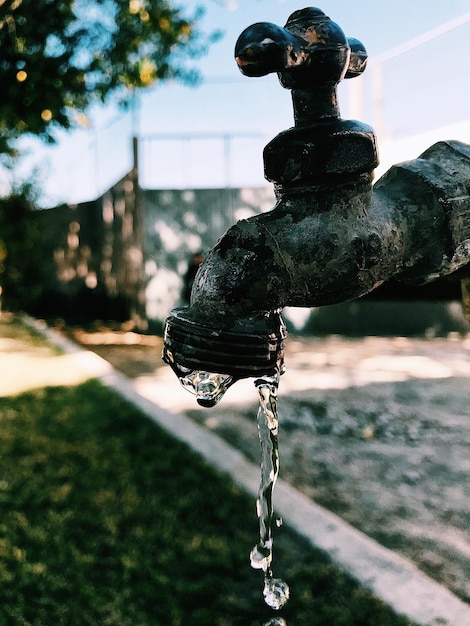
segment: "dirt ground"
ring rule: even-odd
[[[445,339],[380,338],[348,339],[335,336],[323,339],[288,338],[286,353],[287,372],[282,376],[279,393],[281,476],[318,502],[384,545],[410,558],[424,571],[468,602],[470,597],[470,405],[468,398],[470,371],[470,338],[453,334]],[[185,413],[193,419],[218,433],[256,462],[260,462],[256,423],[257,397],[250,380],[237,383],[217,406],[211,409],[200,409],[191,395],[181,389],[170,369],[161,362],[161,339],[127,332],[101,332],[87,333],[75,331],[74,338],[110,361],[115,367],[136,380],[166,408]]]

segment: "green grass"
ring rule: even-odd
[[[0,311],[0,338],[5,339],[13,339],[22,342],[24,342],[31,346],[36,348],[41,347],[46,347],[51,348],[51,346],[42,335],[31,328],[27,327],[21,320],[20,318],[9,314],[1,313]]]
[[[248,566],[248,554],[258,535],[254,501],[127,403],[94,380],[75,387],[51,387],[0,400],[0,625],[69,626],[260,626],[278,614],[267,607],[262,600],[262,575]],[[410,623],[395,616],[390,610],[333,567],[326,556],[308,545],[284,528],[276,530],[274,573],[289,582],[292,598],[280,613],[289,626],[404,626]]]

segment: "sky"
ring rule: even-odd
[[[281,87],[276,76],[249,78],[242,76],[234,61],[233,49],[239,34],[249,25],[263,20],[283,26],[291,12],[309,5],[293,0],[205,0],[206,15],[201,26],[207,31],[221,29],[225,35],[197,62],[204,80],[200,86],[193,88],[172,83],[161,83],[139,97],[139,107],[133,112],[124,113],[111,106],[89,110],[90,127],[58,133],[56,146],[48,147],[35,140],[22,141],[21,147],[28,154],[18,175],[28,176],[33,167],[42,183],[41,206],[53,206],[62,202],[76,203],[96,198],[124,175],[132,166],[132,135],[140,136],[139,160],[141,185],[146,188],[185,188],[223,186],[264,185],[262,149],[277,133],[293,125],[291,93]],[[436,136],[442,139],[459,139],[470,142],[470,79],[470,6],[467,0],[390,0],[319,0],[315,4],[341,26],[346,35],[360,39],[368,50],[370,66],[362,77],[342,82],[339,92],[342,117],[361,119],[375,128],[385,166],[390,158],[413,158],[419,154],[407,152],[421,148],[409,138],[421,138],[423,149],[434,142],[433,132],[450,132],[452,136]],[[462,24],[440,34],[438,30],[463,16]],[[411,41],[410,50],[400,53],[400,46]],[[193,6],[198,2],[180,0],[182,5]]]

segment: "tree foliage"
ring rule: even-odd
[[[69,128],[77,119],[77,112],[82,112],[94,101],[105,101],[113,94],[126,102],[134,90],[147,87],[158,81],[172,78],[187,81],[196,81],[198,76],[189,61],[203,53],[217,34],[206,36],[198,30],[202,8],[189,15],[171,1],[163,0],[0,0],[0,83],[2,87],[2,99],[0,103],[0,153],[5,151],[13,139],[25,133],[31,133],[53,142],[54,128]]]
[[[34,194],[30,186],[26,185],[21,189],[15,190],[8,196],[0,199],[0,293],[3,307],[9,310],[23,310],[31,312],[34,306],[41,296],[45,268],[52,254],[52,249],[47,256],[34,207]]]

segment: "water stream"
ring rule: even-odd
[[[273,491],[279,472],[278,427],[277,394],[280,372],[272,376],[259,378],[254,382],[258,391],[260,404],[257,416],[258,429],[261,448],[261,478],[256,505],[259,522],[259,542],[255,545],[250,554],[250,562],[252,567],[256,569],[262,569],[264,573],[264,586],[263,593],[265,601],[271,608],[278,610],[286,603],[289,597],[289,586],[282,580],[273,576],[271,566],[273,555],[272,525],[273,521]]]
[[[277,611],[287,602],[289,595],[289,586],[282,580],[273,576],[271,565],[273,556],[272,524],[273,520],[273,491],[279,472],[277,393],[280,376],[283,370],[282,362],[280,362],[274,375],[260,377],[254,381],[259,395],[259,407],[257,417],[258,430],[261,447],[261,478],[256,505],[259,522],[259,541],[250,552],[250,563],[253,568],[262,570],[264,574],[264,585],[263,594],[266,604]],[[231,376],[201,371],[189,371],[179,381],[187,390],[196,395],[198,403],[206,407],[211,407],[218,403],[233,380]],[[286,624],[282,619],[271,623]],[[278,526],[282,522],[277,520]]]

